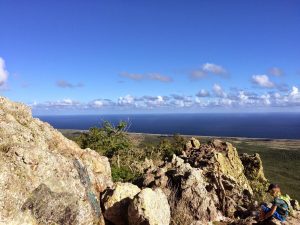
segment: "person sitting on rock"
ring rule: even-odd
[[[278,184],[270,184],[267,191],[274,198],[272,202],[272,207],[270,208],[265,205],[261,205],[261,210],[259,218],[259,221],[263,221],[274,218],[282,222],[285,222],[287,217],[289,214],[290,205],[289,198],[287,195],[285,196],[281,194],[281,192],[280,188]]]

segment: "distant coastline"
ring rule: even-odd
[[[181,136],[189,138],[190,137],[195,137],[207,139],[224,139],[233,140],[248,141],[246,140],[253,141],[295,141],[297,142],[298,140],[300,145],[300,138],[298,139],[278,138],[261,138],[257,137],[257,138],[248,137],[244,137],[224,136],[213,136],[199,135],[187,134],[183,134],[177,133]],[[144,135],[162,137],[171,137],[175,134],[168,134],[152,133],[134,132],[130,132],[129,130],[128,134],[133,135],[139,135],[143,136]],[[90,130],[84,129],[58,129],[61,133],[65,134],[70,133],[85,133],[89,131]]]
[[[87,130],[91,127],[100,126],[103,121],[109,121],[115,125],[121,120],[129,122],[129,131],[133,133],[140,133],[166,135],[178,133],[182,135],[187,135],[211,137],[222,137],[271,139],[300,139],[300,113],[251,114],[243,113],[241,114],[157,114],[113,115],[90,115],[58,116],[41,116],[37,118],[49,123],[57,129]]]

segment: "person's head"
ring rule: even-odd
[[[276,197],[280,195],[281,193],[281,192],[280,188],[278,184],[270,184],[267,191],[271,196]]]

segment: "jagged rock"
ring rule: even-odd
[[[112,189],[107,189],[103,195],[102,200],[102,202],[104,210],[104,217],[111,222],[116,225],[124,225],[128,224],[128,217],[127,219],[128,211],[128,207],[130,202],[134,197],[136,195],[141,191],[137,186],[130,183],[123,183],[117,182]]]
[[[229,143],[218,140],[214,140],[208,144],[202,144],[199,149],[189,149],[185,151],[182,157],[174,156],[171,162],[167,162],[155,169],[152,168],[146,171],[142,185],[153,188],[160,187],[168,197],[171,206],[172,216],[181,212],[180,208],[184,208],[185,204],[188,210],[189,217],[196,221],[204,223],[221,219],[222,215],[233,218],[241,212],[241,208],[250,208],[252,206],[256,191],[254,192],[244,172],[244,167],[238,155],[237,150]],[[259,179],[256,183],[265,182],[265,179]],[[260,171],[260,178],[264,178],[263,171]]]
[[[217,195],[209,193],[206,188],[208,185],[200,169],[191,167],[189,163],[184,163],[184,160],[174,155],[171,162],[167,163],[160,168],[146,173],[145,178],[153,175],[153,181],[148,183],[148,187],[160,187],[168,197],[172,212],[172,217],[176,217],[176,220],[191,220],[189,221],[198,220],[204,223],[218,219],[220,214],[217,209],[214,201],[218,201]]]
[[[193,137],[185,144],[185,149],[186,151],[194,149],[199,149],[201,145],[199,140]]]
[[[264,175],[262,161],[259,155],[260,154],[247,155],[249,154],[245,153],[240,155],[240,158],[243,164],[244,168],[244,173],[248,180],[255,195],[255,199],[257,200],[264,201],[267,199],[266,192],[268,186],[268,182]]]
[[[139,225],[143,224],[148,225],[169,225],[170,221],[170,209],[167,198],[161,189],[157,189],[153,190],[149,188],[145,188],[136,196],[130,204],[128,210],[128,220],[130,225]]]
[[[64,222],[65,220],[76,221],[71,224],[82,224],[86,225],[95,223],[104,224],[99,201],[99,192],[112,185],[110,166],[107,158],[99,155],[96,152],[89,149],[81,150],[76,143],[67,139],[60,133],[48,124],[32,117],[30,108],[22,104],[12,102],[0,96],[0,210],[0,218],[2,224],[10,224],[14,225],[23,224],[69,224]]]
[[[300,206],[298,201],[294,199],[293,198],[290,202],[292,207],[293,207],[294,210],[299,211],[300,211]]]
[[[226,147],[226,142],[223,141],[218,139],[215,139],[211,142],[212,144],[215,148],[220,148],[218,149]]]
[[[231,183],[235,184],[234,187],[235,188],[239,191],[243,192],[247,192],[252,195],[252,190],[244,173],[244,168],[242,163],[238,155],[236,148],[233,147],[231,143],[225,142],[227,143],[223,143],[223,148],[219,149],[217,150],[219,151],[214,152],[214,157],[211,159],[214,163],[213,170],[225,175],[226,176],[222,176],[230,182],[230,178],[231,179]]]

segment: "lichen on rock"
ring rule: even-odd
[[[265,176],[264,173],[263,168],[262,161],[259,155],[260,154],[256,154],[250,155],[246,153],[240,155],[240,158],[243,164],[244,168],[244,173],[247,178],[250,185],[255,195],[254,198],[258,201],[266,201],[268,197],[266,193],[266,192],[268,185],[268,181]]]
[[[30,108],[22,104],[12,102],[5,98],[0,97],[0,210],[0,223],[16,225],[23,224],[60,224],[61,218],[68,217],[70,221],[77,221],[71,224],[85,225],[98,223],[104,224],[103,216],[100,208],[94,207],[88,199],[92,200],[99,205],[99,190],[103,191],[112,184],[111,174],[108,159],[89,149],[82,149],[74,142],[66,138],[59,132],[46,123],[32,117]],[[74,164],[74,160],[78,161],[85,169],[85,176],[87,176],[90,183],[88,189],[81,181],[80,174]],[[44,202],[40,199],[41,193],[44,193],[48,200]],[[71,202],[68,206],[66,205],[66,195]],[[48,215],[51,211],[53,215]]]

